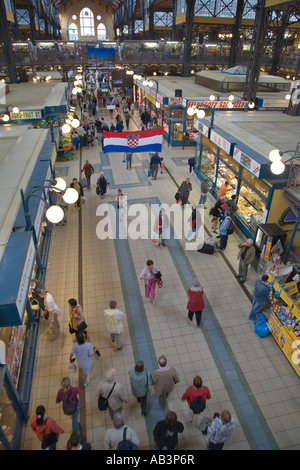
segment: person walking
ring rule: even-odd
[[[158,240],[159,238],[158,247],[161,244],[166,247],[165,242],[166,236],[168,235],[168,231],[170,224],[169,219],[164,209],[161,209],[155,219],[154,223],[154,227],[153,231],[158,234]]]
[[[81,441],[80,434],[77,432],[72,432],[69,439],[68,444],[69,445],[67,450],[77,451],[78,450],[92,450],[92,448],[91,444],[87,442],[83,443]]]
[[[153,264],[155,263],[151,260],[147,260],[146,266],[145,266],[140,275],[139,278],[144,281],[145,291],[145,295],[148,300],[154,305],[155,305],[155,293],[156,281],[154,277],[154,275],[160,270]],[[151,298],[150,296],[151,293]]]
[[[56,403],[63,402],[62,406],[64,414],[72,417],[72,430],[77,433],[80,429],[80,426],[78,420],[80,409],[80,404],[78,396],[81,392],[80,387],[74,387],[71,385],[71,381],[69,377],[63,377],[61,384],[62,388],[58,390],[56,398]]]
[[[184,430],[184,424],[177,420],[177,414],[172,411],[168,411],[166,415],[164,420],[158,422],[153,430],[154,440],[158,446],[159,450],[173,450],[178,449],[178,433],[182,433]]]
[[[175,368],[171,366],[167,366],[167,360],[166,356],[162,355],[158,358],[159,368],[152,372],[152,378],[154,389],[155,394],[158,398],[161,409],[165,409],[166,405],[166,399],[173,390],[174,389],[174,385],[178,383],[180,379],[177,372]]]
[[[36,434],[38,438],[42,443],[42,449],[56,450],[56,444],[58,440],[59,434],[63,434],[64,430],[50,417],[46,417],[46,411],[44,405],[39,405],[36,409],[36,413],[31,419],[31,423],[30,423],[32,431]]]
[[[49,331],[51,335],[50,340],[54,341],[59,335],[60,326],[58,318],[60,316],[62,316],[62,312],[56,304],[54,300],[52,295],[44,289],[40,289],[38,294],[44,301],[45,309],[48,314],[49,314],[50,326]]]
[[[186,236],[187,241],[192,241],[193,239],[198,237],[198,234],[202,224],[202,220],[200,210],[199,212],[197,208],[193,208],[191,216],[188,218],[187,222],[191,223],[190,224],[190,228]],[[194,235],[193,237],[191,236]]]
[[[78,178],[73,178],[72,182],[70,185],[70,187],[76,189],[76,190],[78,193],[78,198],[75,204],[75,205],[79,210],[81,207],[81,197],[85,196],[84,195],[84,192],[81,183],[76,179]]]
[[[78,304],[77,300],[73,298],[72,298],[68,300],[69,308],[69,320],[70,318],[69,328],[70,334],[75,333],[75,335],[80,331],[85,331],[86,335],[86,329],[87,327],[82,307]]]
[[[129,374],[132,393],[140,404],[141,406],[141,414],[145,416],[146,415],[147,401],[147,396],[149,389],[149,387],[153,385],[152,379],[150,374],[144,367],[144,361],[138,361],[133,369],[129,369]]]
[[[97,397],[101,395],[107,398],[110,393],[108,400],[108,409],[110,417],[113,421],[114,414],[122,414],[123,403],[127,403],[128,399],[123,385],[115,380],[116,372],[114,368],[109,369],[105,376],[105,380],[100,381],[96,390]]]
[[[264,274],[261,279],[256,280],[255,284],[253,302],[251,311],[249,317],[250,320],[255,320],[257,315],[258,315],[265,304],[269,305],[271,304],[270,295],[270,288],[268,280],[268,274]]]
[[[228,441],[233,431],[236,427],[238,423],[236,419],[232,417],[228,410],[222,410],[221,414],[215,413],[214,417],[211,423],[207,428],[208,444],[208,450],[222,450],[226,441]]]
[[[122,132],[124,127],[123,122],[122,120],[118,120],[116,124],[116,131],[118,132]]]
[[[187,305],[188,313],[188,319],[192,322],[193,318],[195,312],[197,327],[201,328],[200,327],[201,320],[202,316],[202,312],[205,307],[203,296],[203,289],[198,280],[194,279],[192,282],[192,287],[188,291],[188,295],[189,297]]]
[[[84,382],[83,385],[85,388],[89,383],[88,377],[90,373],[92,365],[91,359],[94,354],[95,348],[93,349],[90,343],[86,341],[86,335],[82,332],[78,332],[76,336],[76,341],[73,346],[70,356],[70,363],[72,360],[74,355],[75,355],[79,367],[82,369]]]
[[[123,194],[122,189],[118,189],[118,192],[116,198],[117,203],[117,207],[119,211],[119,219],[122,220],[123,220],[125,215],[126,215],[127,200],[127,196]]]
[[[150,120],[150,116],[148,112],[144,109],[143,109],[141,114],[141,118],[142,124],[146,127],[144,128],[148,129],[148,127]]]
[[[126,153],[126,169],[130,169],[131,171],[132,163],[132,158],[133,154],[131,153]]]
[[[137,434],[135,430],[128,426],[125,426],[123,421],[122,414],[116,413],[113,418],[113,427],[108,429],[105,434],[104,441],[104,446],[106,450],[118,450],[118,446],[121,441],[123,441],[124,430],[126,427],[126,439],[131,442],[137,446],[139,445],[140,441]]]
[[[188,160],[189,169],[189,173],[191,174],[193,173],[196,161],[195,157],[190,157]]]
[[[242,284],[246,281],[248,272],[248,268],[250,264],[254,261],[256,256],[256,252],[255,248],[253,244],[253,239],[247,239],[246,242],[242,243],[238,245],[238,248],[240,248],[237,258],[239,260],[238,275],[236,276],[239,282]]]
[[[157,151],[151,157],[150,162],[150,166],[152,174],[152,179],[156,180],[157,178],[158,171],[158,167],[161,166],[161,161]]]
[[[220,225],[219,231],[220,239],[220,245],[218,250],[216,251],[221,253],[226,249],[228,238],[228,231],[230,227],[231,223],[231,211],[227,209],[225,209],[225,218]]]
[[[88,188],[89,191],[91,188],[91,177],[94,172],[94,168],[92,164],[87,160],[86,160],[84,165],[81,171],[81,173],[84,172],[87,182]]]
[[[182,208],[188,201],[189,195],[192,189],[192,185],[190,182],[190,178],[187,178],[186,180],[182,182],[178,190],[179,192]]]
[[[184,393],[181,398],[182,401],[187,401],[189,406],[188,413],[188,421],[191,423],[193,420],[194,415],[196,415],[196,425],[198,426],[200,422],[201,411],[197,411],[197,407],[192,405],[191,409],[191,405],[199,396],[202,400],[205,407],[206,405],[206,400],[211,398],[211,394],[207,386],[203,386],[202,378],[199,376],[195,376],[192,385],[188,387]]]
[[[99,177],[97,181],[97,184],[99,188],[100,192],[100,195],[102,199],[105,195],[107,191],[108,182],[106,178],[105,177],[103,172],[101,172]]]
[[[208,178],[203,178],[205,179],[201,182],[200,186],[201,196],[200,194],[199,204],[203,204],[205,207],[205,205],[210,187],[208,183]]]
[[[122,348],[121,336],[124,328],[122,321],[124,317],[124,313],[117,308],[117,301],[113,300],[109,302],[109,308],[105,309],[104,312],[105,323],[107,331],[110,333],[112,342],[116,343],[117,350],[121,350]]]
[[[128,131],[129,128],[129,124],[131,117],[131,115],[129,109],[127,108],[124,113],[125,123],[126,121],[126,127]]]

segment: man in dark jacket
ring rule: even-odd
[[[148,128],[148,127],[150,120],[150,116],[148,112],[144,109],[142,112],[141,116],[141,120],[143,124],[146,128],[147,130]]]
[[[255,320],[257,316],[260,312],[262,308],[265,304],[269,305],[271,304],[270,295],[270,289],[268,281],[268,275],[263,275],[262,278],[257,280],[255,284],[254,296],[252,305],[252,309],[250,313],[249,318],[251,320]]]
[[[172,411],[168,411],[166,415],[165,420],[159,421],[156,425],[153,431],[154,439],[157,445],[160,450],[174,450],[178,445],[178,433],[182,433],[184,429],[184,425],[181,422],[177,421],[177,417],[176,413]]]
[[[239,274],[236,276],[241,284],[245,282],[247,277],[248,271],[248,267],[254,260],[256,255],[256,251],[254,246],[253,245],[253,239],[247,239],[246,242],[240,244],[237,246],[241,249],[240,250],[238,254],[237,259],[239,259],[239,271],[238,269]]]
[[[161,167],[161,160],[158,154],[158,152],[157,152],[153,155],[152,156],[150,161],[150,165],[152,174],[152,179],[157,179],[158,168],[159,164]]]

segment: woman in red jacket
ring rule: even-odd
[[[45,417],[45,407],[41,405],[36,408],[36,415],[33,416],[31,420],[31,427],[32,431],[36,434],[38,438],[42,443],[42,448],[44,449],[48,448],[50,450],[56,450],[56,443],[60,434],[64,433],[64,430],[50,417]],[[47,436],[49,436],[49,440],[48,445],[44,447],[43,444],[43,439]],[[50,438],[51,434],[51,440]]]
[[[194,314],[195,312],[197,327],[200,327],[201,318],[202,316],[202,312],[205,306],[204,304],[203,295],[203,289],[198,280],[196,279],[192,281],[192,286],[188,291],[189,298],[187,306],[188,312],[188,317],[191,322]]]
[[[201,413],[194,413],[192,409],[191,410],[190,405],[197,397],[201,397],[205,406],[206,400],[211,398],[211,394],[207,386],[203,386],[202,378],[199,376],[195,376],[193,381],[193,385],[187,388],[181,399],[182,401],[186,400],[189,406],[188,414],[188,418],[189,422],[193,421],[194,414],[197,416],[196,420],[197,420],[196,424],[198,425],[200,421],[200,417]]]

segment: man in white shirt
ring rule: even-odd
[[[114,427],[107,430],[105,434],[104,441],[104,445],[106,450],[117,450],[119,444],[123,439],[123,432],[125,426],[126,428],[126,439],[137,445],[138,445],[140,441],[134,429],[124,425],[122,417],[120,414],[115,414],[113,418],[113,423]]]

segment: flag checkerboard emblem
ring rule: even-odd
[[[127,135],[127,140],[128,146],[132,149],[136,148],[138,146],[139,140],[140,135]]]

